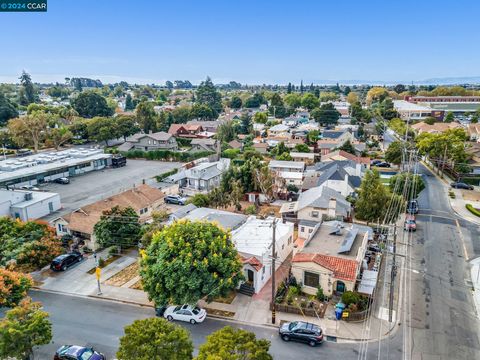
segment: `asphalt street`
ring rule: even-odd
[[[50,313],[50,318],[53,324],[53,341],[48,345],[35,349],[36,359],[51,359],[56,349],[62,345],[66,344],[89,345],[106,355],[108,359],[113,359],[124,327],[137,319],[152,317],[154,313],[153,309],[149,308],[89,298],[35,291],[30,294],[34,300],[42,302],[46,311]],[[199,345],[205,341],[206,336],[216,330],[228,325],[254,332],[258,338],[264,338],[271,341],[270,352],[275,359],[285,360],[294,359],[357,359],[359,346],[355,343],[341,343],[326,342],[320,346],[312,348],[305,344],[290,342],[286,343],[280,339],[276,328],[265,326],[249,326],[211,318],[207,318],[204,323],[195,325],[179,323],[190,331],[196,351]],[[376,352],[377,348],[376,344],[372,342],[367,359],[377,359]],[[400,352],[392,350],[392,355],[388,359],[400,359]]]
[[[420,212],[417,216],[417,232],[413,235],[410,250],[410,262],[408,263],[407,276],[412,281],[407,283],[406,299],[408,304],[405,308],[407,329],[404,336],[411,353],[407,353],[406,359],[480,359],[479,326],[472,297],[472,291],[467,261],[480,255],[479,232],[477,226],[457,217],[450,207],[445,189],[440,180],[433,175],[422,165],[420,170],[426,182],[426,189],[418,196]]]

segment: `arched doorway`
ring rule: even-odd
[[[346,291],[346,287],[344,282],[340,281],[337,281],[336,284],[335,288],[335,292],[338,293],[342,294]]]
[[[246,279],[247,277],[247,283],[248,283],[253,286],[254,282],[254,273],[251,269],[247,269],[247,274]]]

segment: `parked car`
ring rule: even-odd
[[[40,189],[34,186],[30,185],[23,185],[22,187],[21,185],[19,189],[24,190],[35,191],[39,191]]]
[[[185,204],[187,199],[179,195],[167,195],[164,199],[165,203],[170,204],[186,205]]]
[[[474,190],[474,187],[471,185],[461,182],[453,182],[449,185],[453,188],[462,189],[470,190]]]
[[[55,271],[66,271],[68,267],[72,266],[74,264],[83,260],[83,256],[81,253],[77,252],[70,252],[72,253],[63,254],[53,259],[51,263],[50,268]]]
[[[155,312],[156,316],[161,317],[163,317],[165,312],[167,308],[167,306],[165,305],[161,306],[156,306],[155,308]]]
[[[416,231],[416,221],[414,216],[412,215],[408,216],[407,217],[404,224],[404,230],[407,231]]]
[[[313,347],[320,344],[324,341],[322,330],[319,326],[311,323],[300,321],[295,321],[293,322],[289,322],[282,325],[279,330],[279,334],[284,341],[290,341],[290,340],[308,343],[309,345]]]
[[[371,166],[376,166],[378,164],[383,162],[383,161],[379,159],[375,159],[371,161]]]
[[[369,251],[376,252],[381,252],[381,249],[379,245],[374,243],[370,244],[369,243],[368,249]]]
[[[58,349],[55,354],[54,360],[106,360],[106,357],[102,354],[96,351],[92,348],[74,345],[64,345]]]
[[[380,162],[376,164],[373,166],[384,168],[389,168],[392,166],[387,162]]]
[[[193,307],[187,304],[185,305],[173,306],[169,306],[165,311],[163,316],[169,321],[177,320],[182,321],[189,322],[192,324],[200,323],[204,321],[207,314],[205,310],[197,307]]]
[[[70,183],[70,179],[66,177],[62,177],[55,179],[54,182],[60,184],[68,184]]]
[[[416,200],[410,200],[407,206],[407,213],[412,214],[417,214],[419,210],[418,209],[418,201]]]

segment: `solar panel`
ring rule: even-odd
[[[359,230],[356,228],[352,228],[347,235],[341,245],[337,253],[342,253],[349,252],[351,249]]]

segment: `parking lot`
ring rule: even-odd
[[[50,183],[41,186],[41,190],[59,193],[61,197],[62,209],[50,215],[46,220],[50,220],[86,205],[119,193],[141,184],[143,180],[147,181],[155,176],[181,166],[179,162],[167,162],[140,160],[127,160],[127,166],[119,168],[110,168],[103,170],[90,172],[86,174],[70,178],[70,184],[66,185]]]

